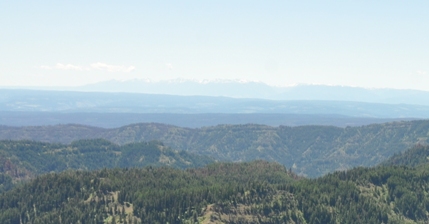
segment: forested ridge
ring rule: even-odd
[[[36,127],[0,127],[0,139],[27,139],[48,142],[58,142],[67,144],[73,141],[84,138],[103,138],[120,145],[135,142],[157,140],[176,150],[182,150],[214,158],[219,161],[251,161],[257,159],[261,159],[278,162],[300,174],[315,177],[338,170],[343,170],[358,166],[374,166],[393,155],[401,152],[417,144],[427,144],[429,137],[429,120],[421,120],[417,121],[396,122],[355,127],[340,128],[331,126],[307,126],[289,127],[285,126],[275,127],[254,124],[242,125],[221,125],[196,129],[184,128],[162,124],[150,123],[135,124],[113,129],[106,129],[77,125],[42,126]]]
[[[325,127],[317,126],[292,128],[288,127],[275,128],[257,125],[228,125],[204,128],[204,137],[192,136],[200,140],[188,139],[189,143],[182,143],[193,130],[156,124],[134,125],[128,126],[97,139],[75,140],[68,144],[41,142],[26,140],[0,140],[0,223],[27,224],[48,223],[122,223],[155,223],[185,224],[204,223],[208,224],[227,223],[245,224],[296,223],[426,223],[429,219],[429,148],[427,144],[428,122],[403,122],[369,126],[364,129]],[[261,144],[257,151],[271,153],[269,160],[287,160],[302,156],[319,159],[306,159],[307,163],[318,161],[327,167],[331,166],[324,156],[329,155],[336,158],[358,158],[364,160],[387,157],[392,152],[392,157],[379,165],[370,168],[360,167],[335,172],[313,179],[304,178],[292,171],[298,168],[261,160],[250,162],[216,162],[205,155],[241,156],[250,159],[239,147],[246,148],[250,153],[255,144]],[[176,151],[160,141],[142,141],[135,136],[151,136],[147,139],[162,139],[189,147],[199,141],[204,155],[195,155],[192,149]],[[274,150],[274,146],[279,147],[283,145],[292,144],[307,150],[295,152],[288,148],[284,149],[291,158]],[[344,144],[340,151],[325,151],[329,146]],[[417,143],[408,150],[398,149],[413,142]],[[65,125],[75,129],[71,132],[79,133],[79,126]],[[42,128],[58,128],[54,127],[31,127],[32,131]],[[228,150],[219,150],[220,145],[227,146]],[[50,136],[45,132],[39,132],[39,136]],[[358,139],[367,139],[364,146]],[[117,139],[129,139],[120,144]],[[61,134],[68,133],[69,129],[63,129]],[[365,165],[375,161],[363,161]],[[318,162],[307,166],[318,166]],[[212,145],[208,149],[202,145]],[[270,151],[263,147],[272,147]],[[360,164],[348,164],[355,167]]]
[[[117,167],[122,168],[129,167],[160,166],[169,166],[177,168],[182,168],[199,167],[213,162],[213,160],[207,157],[193,154],[185,151],[175,151],[157,141],[133,143],[126,144],[121,146],[102,139],[95,139],[91,140],[81,140],[75,141],[67,145],[56,143],[47,143],[24,140],[20,141],[0,141],[0,192],[11,188],[13,184],[22,180],[26,180],[31,179],[38,175],[51,172],[59,172],[70,169],[75,170],[92,170]]]
[[[42,175],[30,182],[0,195],[0,223],[156,223],[305,223],[426,223],[428,219],[429,203],[428,193],[429,185],[429,173],[426,169],[390,166],[381,166],[373,168],[357,168],[347,171],[340,171],[315,179],[300,178],[281,165],[262,161],[246,163],[217,163],[201,168],[195,168],[184,170],[162,167],[128,168],[104,169],[96,171],[69,171]]]
[[[382,165],[387,165],[385,166],[393,165],[397,165],[397,166],[401,165],[406,166],[415,167],[426,164],[429,162],[429,145],[421,145],[419,144],[404,152],[396,154],[391,157],[387,160],[382,163]]]

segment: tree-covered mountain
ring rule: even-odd
[[[195,129],[152,123],[135,124],[112,129],[106,129],[77,125],[38,126],[28,127],[0,127],[0,139],[26,139],[49,142],[69,143],[82,138],[103,138],[120,145],[136,142],[157,140],[172,148],[211,157],[220,161],[251,161],[257,159],[276,161],[292,169],[299,174],[314,177],[338,170],[343,170],[358,166],[374,166],[395,154],[403,151],[417,144],[427,144],[429,140],[429,120],[418,120],[420,121],[397,122],[342,128],[330,126],[307,126],[289,127],[285,126],[275,127],[251,124],[245,125],[220,125]]]
[[[315,179],[300,179],[281,165],[260,161],[248,163],[217,163],[202,168],[183,170],[169,168],[111,169],[104,169],[96,171],[70,171],[43,175],[26,184],[0,195],[0,223],[8,224],[31,223],[37,224],[62,223],[168,223],[172,224],[187,223],[252,223],[256,224],[291,223],[427,223],[429,207],[429,173],[422,169],[402,167],[382,166],[374,168],[357,168],[347,171],[340,171]]]
[[[103,139],[96,139],[94,140],[83,140],[75,141],[67,145],[61,144],[36,142],[32,141],[0,141],[0,176],[0,192],[12,188],[11,183],[21,180],[25,180],[33,178],[38,175],[51,172],[59,172],[70,169],[75,170],[93,170],[105,168],[123,167],[166,166],[181,168],[199,167],[214,162],[211,159],[183,151],[175,151],[156,141],[149,142],[131,143],[120,146]]]
[[[419,144],[410,149],[400,153],[394,155],[387,160],[382,163],[381,165],[390,166],[394,165],[399,166],[405,166],[416,167],[422,165],[424,165],[429,163],[429,145],[421,145]]]

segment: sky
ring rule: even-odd
[[[429,90],[429,1],[348,1],[285,1],[220,0],[214,1],[84,1],[0,1],[0,87],[29,86],[77,86],[109,80],[151,79],[155,81],[181,78],[199,80],[230,79],[264,82],[271,85],[286,86],[297,84],[317,84],[355,86],[369,88],[388,88]]]

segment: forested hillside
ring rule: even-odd
[[[206,157],[192,154],[185,151],[175,151],[156,141],[149,142],[131,143],[120,146],[102,139],[96,139],[94,140],[79,140],[67,145],[62,144],[46,143],[22,140],[23,141],[0,141],[0,192],[11,188],[13,182],[30,179],[38,175],[51,172],[59,172],[70,169],[77,170],[93,170],[105,168],[123,167],[164,166],[169,166],[177,168],[201,167],[214,161]]]
[[[425,170],[403,167],[356,168],[348,171],[339,171],[317,179],[301,179],[278,164],[257,161],[249,163],[218,163],[202,168],[182,170],[149,167],[137,169],[104,169],[97,171],[70,171],[57,174],[48,174],[38,177],[29,183],[0,195],[0,223],[8,224],[31,223],[37,224],[60,223],[167,223],[173,224],[184,223],[251,223],[256,224],[289,223],[424,223],[428,220],[429,202],[428,194],[429,184],[429,174]]]
[[[407,166],[414,167],[422,165],[427,164],[429,163],[429,145],[417,145],[412,148],[404,152],[396,154],[381,164],[387,166],[392,165],[403,166]]]
[[[152,123],[140,124],[135,124],[113,129],[105,129],[76,125],[68,125],[29,127],[0,127],[0,139],[26,139],[42,141],[67,143],[84,138],[102,138],[121,145],[134,142],[157,140],[174,149],[187,151],[210,157],[220,161],[251,161],[257,159],[261,159],[278,162],[293,169],[298,174],[313,177],[319,176],[337,170],[343,170],[357,166],[373,166],[383,161],[396,153],[401,152],[418,144],[427,144],[429,137],[429,120],[422,120],[418,121],[396,122],[356,127],[341,128],[329,126],[308,126],[288,127],[284,126],[276,127],[250,124],[246,125],[223,125],[194,129]]]

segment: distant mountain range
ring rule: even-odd
[[[131,93],[82,92],[72,91],[54,91],[2,89],[0,93],[0,111],[43,112],[84,113],[157,113],[190,114],[216,113],[231,114],[254,114],[258,113],[277,114],[308,114],[339,115],[356,117],[379,118],[429,118],[429,105],[393,104],[370,103],[349,101],[301,100],[275,100],[202,96],[180,96],[153,94]]]
[[[354,117],[341,115],[319,114],[292,114],[270,113],[203,113],[199,114],[169,113],[110,113],[66,112],[51,112],[29,111],[0,111],[0,125],[15,126],[37,126],[67,124],[79,124],[107,128],[115,128],[135,123],[147,123],[154,122],[190,128],[198,128],[223,124],[259,124],[273,126],[291,126],[318,125],[335,126],[339,127],[356,126],[397,121],[415,120],[412,118],[384,118],[362,117]]]
[[[135,93],[176,95],[183,96],[219,96],[237,98],[247,98],[277,100],[302,100],[347,101],[375,103],[402,104],[429,105],[429,91],[413,90],[407,89],[367,88],[347,86],[338,86],[307,84],[302,84],[287,86],[272,86],[262,82],[238,80],[206,80],[174,79],[170,80],[156,81],[145,79],[134,79],[125,81],[113,80],[101,82],[75,87],[17,87],[11,89],[52,90],[71,91],[98,92]],[[10,87],[6,88],[1,89],[10,89]]]
[[[178,95],[221,96],[239,98],[252,98],[276,100],[314,100],[337,101],[348,101],[378,103],[403,104],[429,105],[429,92],[416,90],[390,89],[372,89],[356,87],[344,86],[310,85],[305,84],[290,86],[271,86],[261,82],[234,80],[221,80],[203,81],[183,79],[156,81],[137,79],[136,80],[120,81],[114,80],[96,83],[70,89],[69,90],[103,92],[122,92],[137,93],[160,94]]]

